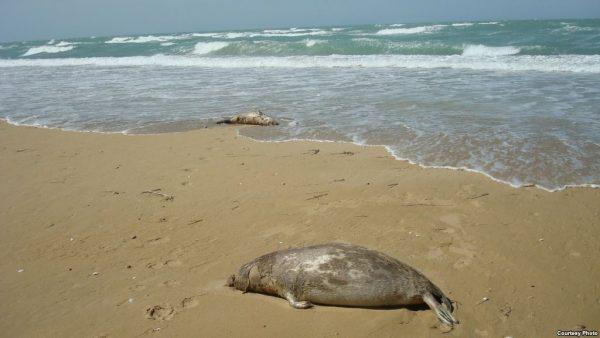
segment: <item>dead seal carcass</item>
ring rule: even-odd
[[[228,119],[225,119],[217,122],[217,124],[224,124],[222,123],[231,124],[240,124],[257,125],[266,126],[277,125],[279,124],[276,120],[271,117],[266,115],[260,111],[253,111],[237,115],[236,115]]]
[[[411,267],[385,254],[354,245],[337,243],[319,245],[278,251],[264,255],[242,266],[236,274],[229,277],[227,285],[246,292],[250,291],[279,296],[288,300],[292,307],[302,309],[311,307],[313,303],[327,305],[362,307],[384,307],[412,305],[426,303],[436,314],[441,321],[451,326],[459,322],[452,315],[453,307],[451,302],[440,289],[419,272]]]

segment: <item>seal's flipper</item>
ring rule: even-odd
[[[285,296],[285,297],[289,302],[290,306],[291,306],[297,309],[305,309],[310,308],[314,305],[313,304],[307,301],[299,301],[291,292],[287,292]]]
[[[439,319],[446,324],[452,326],[459,323],[453,316],[447,306],[442,306],[435,298],[431,293],[428,292],[423,295],[423,300],[436,314]]]

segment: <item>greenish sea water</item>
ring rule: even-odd
[[[101,37],[59,38],[51,40],[0,43],[0,116],[11,123],[83,131],[130,133],[151,130],[172,130],[173,126],[191,125],[253,108],[260,108],[284,122],[276,128],[248,131],[252,137],[269,141],[304,139],[344,141],[385,146],[397,157],[426,166],[457,168],[476,171],[515,186],[533,182],[550,190],[582,185],[597,187],[600,183],[600,20],[525,21],[402,23],[341,27],[315,27]]]

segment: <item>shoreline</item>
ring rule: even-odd
[[[600,189],[600,184],[591,183],[579,184],[569,184],[553,189],[536,184],[530,183],[525,183],[518,185],[495,177],[483,171],[466,167],[442,166],[421,164],[410,159],[398,156],[394,152],[388,145],[378,144],[364,144],[352,141],[336,140],[304,139],[300,139],[296,138],[283,140],[264,140],[256,139],[240,133],[241,129],[246,128],[252,128],[252,126],[245,126],[241,125],[237,127],[237,136],[247,138],[253,142],[276,143],[299,142],[333,143],[349,144],[361,147],[379,147],[383,148],[396,160],[406,162],[424,169],[441,169],[457,171],[463,171],[481,175],[495,182],[507,185],[515,189],[530,188],[536,188],[548,192],[558,192],[570,189]],[[131,136],[142,135],[157,135],[175,133],[182,133],[209,128],[217,128],[219,127],[212,121],[216,119],[208,119],[209,122],[204,122],[197,128],[193,128],[181,130],[172,130],[163,132],[147,133],[132,133],[128,130],[117,132],[87,131],[83,130],[50,127],[43,125],[30,125],[17,123],[6,118],[0,118],[0,121],[18,127],[27,127],[81,133],[114,134]],[[175,124],[181,122],[190,122],[188,121],[175,121],[171,122],[156,122],[155,125],[164,124]],[[142,128],[149,128],[154,125],[150,125]],[[205,121],[206,119],[201,119],[197,121]]]
[[[16,127],[0,121],[0,184],[6,197],[0,201],[0,257],[0,298],[7,304],[0,312],[0,327],[7,336],[195,336],[246,336],[250,333],[263,336],[444,336],[449,337],[544,336],[583,326],[591,330],[600,328],[600,272],[598,268],[600,228],[600,189],[569,189],[554,193],[536,189],[516,189],[466,171],[424,169],[392,158],[384,149],[336,143],[298,142],[257,142],[237,135],[237,127],[210,128],[179,133],[133,136],[114,134],[78,133],[31,127]],[[248,261],[274,250],[328,242],[347,242],[388,253],[422,272],[458,304],[455,316],[461,323],[447,334],[431,310],[402,308],[387,310],[318,306],[304,311],[291,308],[284,299],[237,292],[223,286],[227,277]],[[166,310],[156,317],[147,312],[158,305]]]
[[[479,170],[466,167],[441,166],[421,164],[410,159],[398,156],[386,145],[377,144],[379,145],[362,144],[350,141],[338,141],[311,139],[303,139],[275,140],[258,140],[246,135],[240,134],[238,129],[238,136],[245,137],[255,142],[276,143],[299,142],[333,143],[340,143],[349,144],[361,147],[380,147],[385,149],[395,160],[409,163],[424,169],[440,169],[458,171],[462,171],[482,175],[495,182],[510,186],[515,189],[530,188],[536,188],[548,192],[560,192],[569,189],[596,189],[600,188],[600,184],[589,183],[583,184],[570,184],[554,189],[547,188],[541,185],[526,183],[522,185],[516,185],[510,182],[499,179],[485,172]]]

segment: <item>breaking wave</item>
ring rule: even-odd
[[[465,56],[501,56],[514,55],[520,53],[520,49],[516,47],[511,46],[499,47],[491,47],[483,45],[467,45],[464,49],[462,55]]]
[[[375,35],[400,35],[411,34],[430,33],[435,32],[447,26],[445,25],[435,25],[431,26],[423,26],[408,28],[390,28],[379,30]]]
[[[200,42],[195,45],[194,49],[193,54],[199,55],[203,55],[211,53],[219,50],[228,46],[230,44],[226,42]]]
[[[385,67],[398,68],[448,68],[499,71],[528,71],[600,73],[600,55],[573,55],[535,56],[523,55],[519,56],[507,55],[479,55],[475,58],[458,55],[342,55],[318,56],[295,56],[277,57],[273,56],[257,57],[201,57],[166,55],[158,55],[151,56],[117,57],[68,58],[50,59],[0,59],[0,67],[41,67],[86,66],[113,67],[132,66],[198,67],[211,68],[342,68],[346,67],[379,68]]]
[[[59,44],[53,45],[47,45],[29,48],[30,49],[21,56],[29,56],[44,53],[50,53],[48,54],[59,53],[69,51],[73,49],[75,47],[71,44],[66,42],[60,42]]]
[[[105,42],[105,43],[110,44],[114,44],[137,43],[146,43],[165,42],[175,40],[179,40],[191,38],[192,34],[186,34],[184,35],[180,35],[172,36],[174,35],[159,36],[147,35],[149,36],[127,37],[115,37]]]

